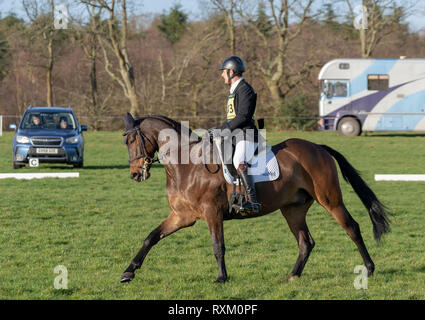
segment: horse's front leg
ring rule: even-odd
[[[145,240],[142,247],[137,254],[133,259],[130,264],[121,277],[120,282],[128,282],[132,280],[135,276],[134,272],[141,267],[146,256],[152,247],[162,239],[167,236],[182,228],[192,226],[196,221],[196,220],[186,216],[182,217],[174,212],[173,211],[157,228],[153,230]]]
[[[228,278],[225,263],[225,247],[224,240],[223,223],[223,219],[222,215],[214,215],[207,218],[206,221],[210,232],[214,254],[216,258],[218,266],[218,277],[216,281],[218,283],[224,283]]]

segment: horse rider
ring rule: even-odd
[[[238,129],[242,130],[243,134],[236,142],[235,150],[233,158],[233,164],[240,176],[247,195],[247,199],[242,205],[240,211],[244,212],[255,213],[259,213],[259,205],[256,198],[256,193],[253,176],[248,173],[248,163],[254,155],[256,147],[258,144],[258,131],[253,118],[256,107],[256,102],[257,96],[254,90],[251,86],[242,76],[245,71],[245,65],[242,59],[237,56],[232,56],[227,58],[222,62],[220,70],[222,70],[221,76],[226,84],[230,86],[230,93],[228,97],[226,110],[227,114],[227,120],[218,129],[223,130],[228,129],[232,132]],[[247,134],[249,128],[252,135]]]

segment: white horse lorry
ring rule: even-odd
[[[407,59],[401,56],[400,59],[335,59],[325,64],[322,68],[318,77],[321,87],[321,93],[319,103],[319,128],[323,130],[337,130],[340,135],[351,136],[360,135],[362,131],[425,131],[425,59]]]

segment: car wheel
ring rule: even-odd
[[[338,131],[340,136],[357,136],[361,134],[361,129],[360,124],[355,118],[349,117],[348,117],[341,119],[338,125]]]
[[[13,166],[12,164],[13,169],[19,169],[25,166],[26,165],[20,164],[19,164],[13,161]]]
[[[81,162],[73,164],[73,167],[76,168],[82,168],[83,166],[83,161],[81,161]]]

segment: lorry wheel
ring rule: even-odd
[[[348,117],[341,119],[338,125],[338,131],[340,136],[359,136],[361,133],[361,129],[360,124],[355,118],[349,117]]]

